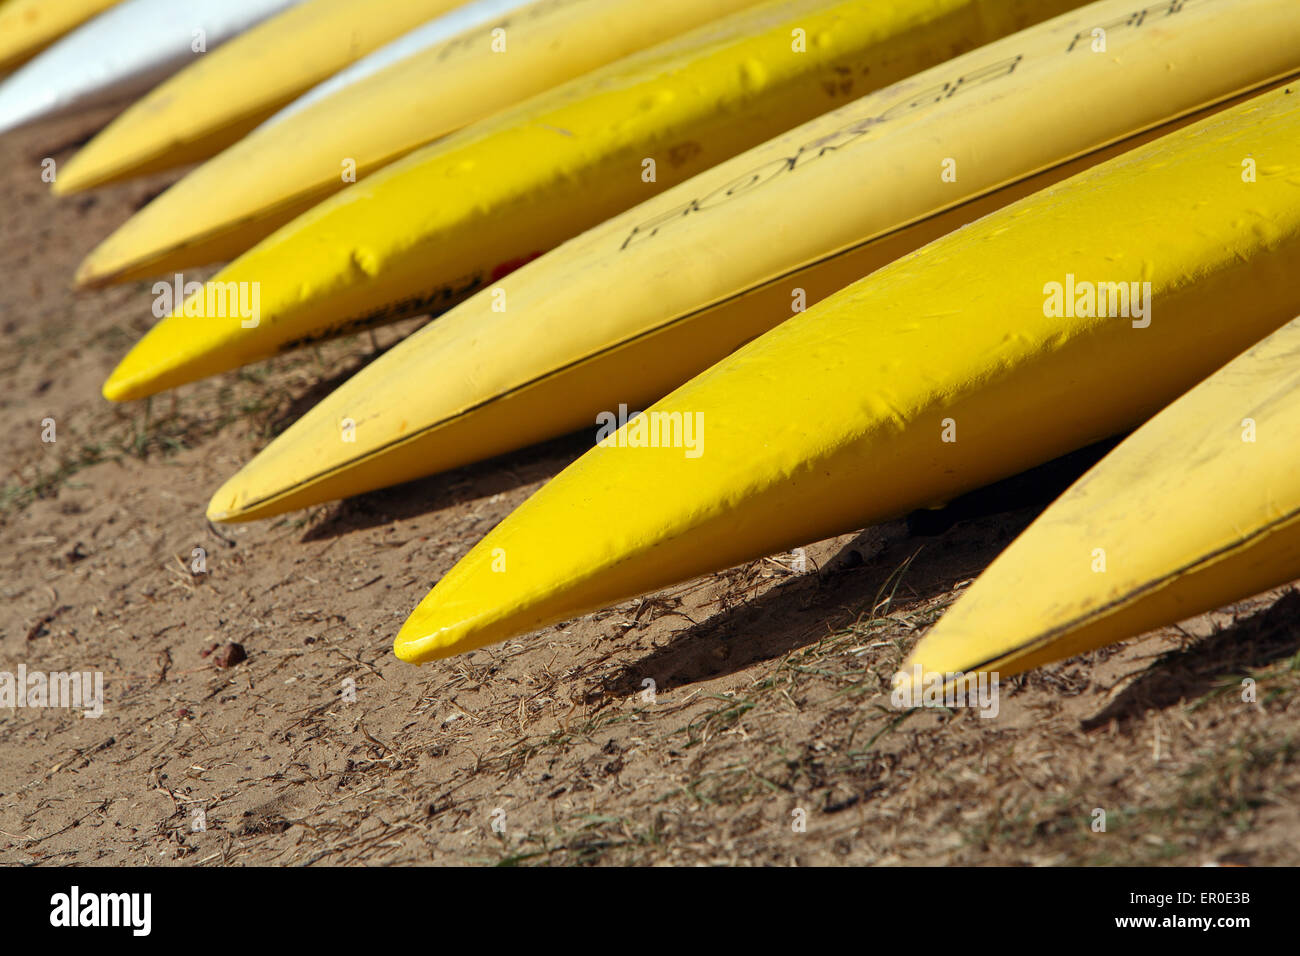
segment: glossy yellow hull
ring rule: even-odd
[[[399,657],[416,663],[480,647],[663,586],[951,498],[1141,422],[1238,352],[1300,312],[1294,268],[1300,248],[1300,89],[1267,93],[1020,201],[900,259],[772,330],[678,389],[578,460],[503,521],[443,577],[403,626],[394,646]],[[1119,283],[1138,283],[1137,314],[1097,316],[1096,290],[1106,288],[1106,313],[1120,313]],[[1091,309],[1078,280],[1095,290]]]

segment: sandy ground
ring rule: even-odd
[[[417,670],[390,655],[391,639],[408,610],[477,538],[570,461],[593,437],[579,435],[467,469],[275,521],[213,530],[202,517],[216,486],[320,396],[418,323],[297,353],[154,400],[115,408],[98,393],[120,355],[152,322],[148,283],[74,296],[69,280],[86,251],[171,180],[164,176],[56,203],[40,179],[40,160],[64,161],[104,116],[48,125],[0,140],[0,671],[102,671],[107,699],[99,719],[64,709],[0,709],[0,861],[7,864],[766,863],[767,864],[1300,862],[1296,720],[1300,689],[1300,597],[1284,590],[1034,674],[1005,686],[997,719],[969,711],[903,713],[890,709],[888,677],[923,630],[1035,513],[982,506],[945,531],[902,522],[807,547],[807,570],[774,556],[530,636]],[[1003,494],[1002,508],[1043,493],[1041,476]],[[1241,678],[1258,681],[1257,703],[1241,701]],[[225,644],[236,642],[248,658],[226,667]],[[191,571],[195,548],[206,552],[206,574]],[[42,419],[54,418],[55,441],[42,442]],[[1105,810],[1106,832],[1095,832],[1095,810]]]

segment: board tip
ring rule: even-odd
[[[64,198],[88,190],[93,185],[87,179],[77,174],[76,157],[66,166],[57,173],[50,185],[52,195],[59,198]]]
[[[79,265],[74,273],[73,285],[76,290],[91,291],[103,288],[111,284],[113,272],[101,266],[97,248],[89,254]]]
[[[403,624],[394,640],[394,654],[403,662],[418,665],[466,652],[490,642],[473,639],[479,630],[473,626],[472,617],[462,615],[451,621],[427,597],[414,610]]]
[[[259,517],[259,514],[245,507],[240,503],[248,497],[239,490],[246,486],[243,477],[245,468],[240,471],[223,483],[211,497],[206,509],[206,516],[209,521],[220,523],[236,523]]]
[[[148,374],[141,374],[137,367],[139,363],[134,357],[134,348],[119,363],[102,385],[101,392],[104,398],[115,403],[121,403],[147,397],[161,390],[153,384],[156,380],[156,376]]]
[[[103,384],[101,388],[101,392],[104,398],[112,402],[118,403],[127,401],[131,398],[125,383],[118,375],[116,369]]]

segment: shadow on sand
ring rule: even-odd
[[[1140,715],[1149,710],[1161,710],[1200,697],[1226,684],[1233,685],[1230,692],[1239,695],[1241,677],[1300,651],[1300,592],[1292,590],[1268,607],[1242,618],[1188,647],[1161,656],[1099,713],[1083,722],[1083,730],[1093,730]]]

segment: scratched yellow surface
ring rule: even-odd
[[[673,392],[647,412],[702,416],[702,454],[691,459],[680,447],[595,447],[504,520],[442,578],[404,624],[394,644],[399,658],[419,662],[488,644],[707,572],[767,555],[945,500],[1139,423],[1300,311],[1294,268],[1300,244],[1300,89],[1270,92],[1035,194],[902,258],[768,332]],[[1051,316],[1045,291],[1072,276],[1087,282],[1151,283],[1150,323],[1136,328],[1132,317]],[[1257,162],[1256,182],[1245,182],[1243,160]]]

